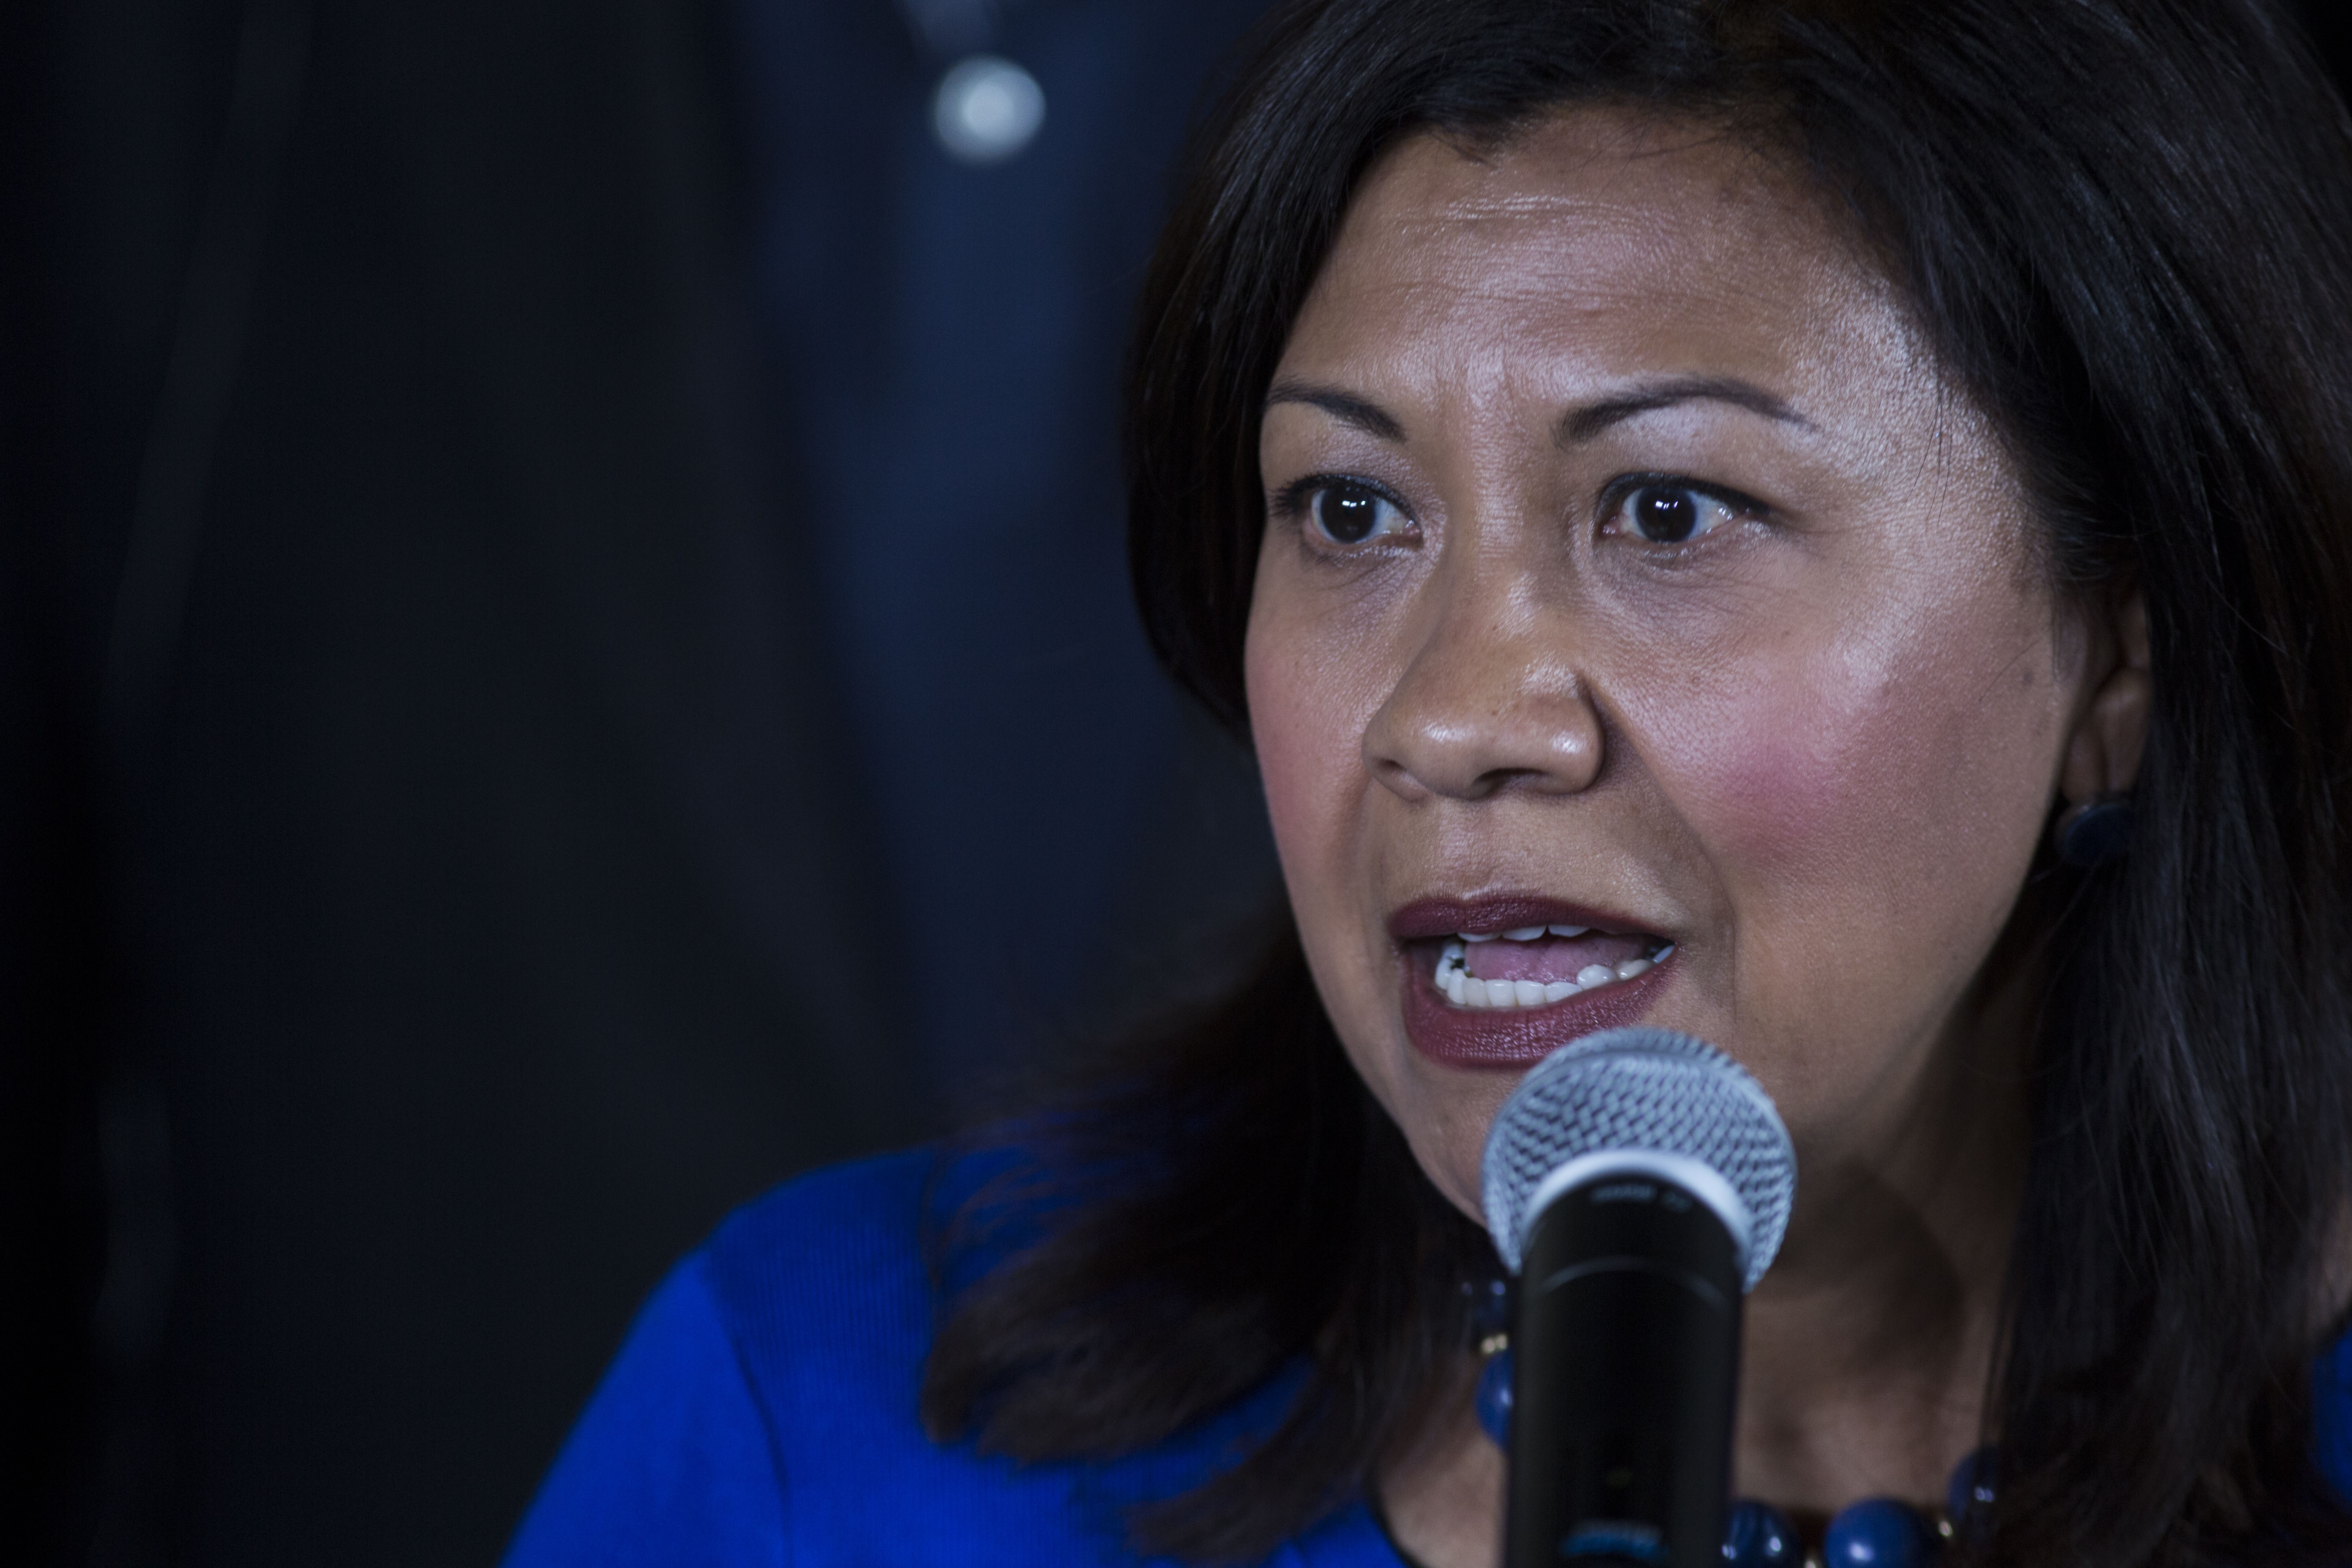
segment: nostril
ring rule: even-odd
[[[1394,794],[1406,800],[1417,800],[1437,793],[1421,783],[1408,767],[1396,759],[1373,753],[1368,746],[1365,759],[1367,768],[1376,781]]]
[[[1491,770],[1474,781],[1470,793],[1479,799],[1505,792],[1516,786],[1540,788],[1548,783],[1546,774],[1539,770],[1529,768],[1504,768]]]

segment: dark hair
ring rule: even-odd
[[[1987,1420],[2000,1436],[1999,1502],[1971,1552],[2014,1564],[2346,1561],[2352,1531],[2312,1457],[2311,1360],[2344,1306],[2352,1127],[2345,784],[2352,732],[2352,126],[2282,14],[2253,0],[1319,0],[1282,9],[1217,120],[1147,279],[1129,377],[1130,556],[1147,627],[1171,671],[1230,724],[1244,722],[1241,651],[1264,511],[1256,430],[1269,377],[1359,178],[1385,148],[1416,127],[1491,140],[1560,105],[1592,102],[1716,124],[1803,168],[1902,289],[1948,368],[1998,424],[2041,510],[2052,566],[2069,592],[2147,595],[2157,692],[2129,856],[2094,873],[2037,865],[2004,939],[2032,942],[2051,976],[2034,1057],[2032,1145]],[[1034,1169],[1071,1193],[1037,1242],[954,1300],[928,1367],[926,1420],[1026,1458],[1147,1447],[1303,1359],[1309,1369],[1286,1424],[1207,1486],[1139,1516],[1147,1542],[1199,1559],[1255,1556],[1352,1493],[1459,1360],[1462,1278],[1484,1239],[1434,1195],[1340,1055],[1291,937],[1231,1002],[1141,1043],[1115,1083],[1028,1140]]]

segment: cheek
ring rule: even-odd
[[[1898,680],[1852,679],[1853,671],[1815,667],[1764,669],[1760,679],[1736,690],[1710,690],[1679,714],[1674,768],[1690,785],[1684,794],[1709,847],[1727,870],[1812,868],[1816,875],[1832,875],[1857,850],[1856,839],[1876,837],[1889,813],[1908,817],[1915,806],[1912,756],[1917,742],[1916,701]]]
[[[1377,698],[1360,677],[1362,662],[1324,646],[1262,594],[1253,612],[1244,654],[1244,673],[1253,741],[1278,852],[1302,916],[1318,889],[1327,892],[1345,851],[1366,783],[1361,754],[1363,729]]]
[[[1316,804],[1329,793],[1331,738],[1320,732],[1324,718],[1305,697],[1298,680],[1288,678],[1283,658],[1268,650],[1254,629],[1246,652],[1245,686],[1254,747],[1276,844],[1286,869],[1318,835],[1317,824],[1327,814]]]
[[[1727,661],[1752,677],[1739,683],[1696,685],[1659,702],[1662,771],[1679,780],[1680,804],[1736,902],[1771,918],[1770,931],[1835,931],[1838,942],[1869,950],[1941,943],[1963,935],[1990,943],[2039,831],[2056,761],[2059,723],[2047,646],[2004,616],[1996,626],[1940,625],[1926,616],[1885,636],[1843,637],[1803,657]],[[1931,968],[1959,956],[1928,950],[1906,958]]]

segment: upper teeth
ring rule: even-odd
[[[1660,947],[1653,956],[1627,958],[1611,967],[1595,963],[1583,967],[1573,979],[1544,983],[1527,980],[1483,980],[1468,975],[1465,965],[1466,944],[1495,940],[1496,935],[1461,933],[1445,942],[1433,975],[1436,986],[1454,1006],[1485,1009],[1539,1007],[1556,1003],[1580,993],[1639,976],[1673,952],[1672,943]],[[1498,934],[1510,941],[1529,941],[1549,932],[1566,936],[1583,935],[1589,928],[1556,926],[1524,928]]]
[[[1480,943],[1497,940],[1533,941],[1548,933],[1560,937],[1572,938],[1587,934],[1591,928],[1585,926],[1563,924],[1552,924],[1524,927],[1500,932],[1475,933],[1460,933],[1455,940],[1470,943]]]

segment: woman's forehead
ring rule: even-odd
[[[1907,366],[1918,356],[1891,287],[1867,266],[1810,187],[1748,146],[1714,130],[1592,108],[1552,116],[1495,147],[1472,149],[1433,132],[1406,138],[1368,174],[1287,344],[1284,371],[1473,374],[1538,359],[1572,376],[1676,373],[1772,377],[1821,374],[1861,350],[1884,364]]]

